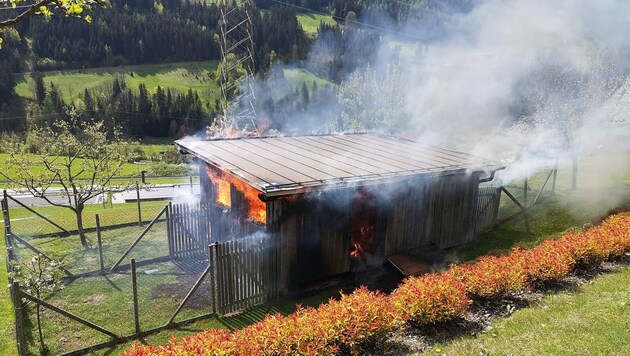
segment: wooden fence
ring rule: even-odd
[[[211,234],[212,230],[210,222],[211,209],[199,203],[193,203],[191,204],[169,204],[167,212],[167,230],[169,250],[169,255],[172,261],[181,265],[184,264],[187,268],[192,264],[200,264],[205,265],[208,258],[207,246],[211,243]]]
[[[487,229],[492,227],[496,224],[498,216],[501,191],[501,187],[487,186],[489,187],[479,187],[477,203],[477,210],[476,214],[477,218],[475,229],[475,235]]]
[[[217,311],[221,314],[227,314],[239,311],[249,307],[264,303],[267,299],[268,291],[270,256],[271,258],[268,241],[269,237],[263,232],[249,237],[217,244],[212,264],[216,266],[216,303]]]
[[[212,266],[209,272],[214,278],[212,299],[218,313],[225,314],[236,312],[263,303],[267,299],[270,264],[270,250],[267,242],[269,238],[261,229],[255,230],[248,222],[234,220],[232,215],[224,214],[215,207],[199,203],[193,204],[169,204],[167,216],[169,251],[172,261],[184,268],[200,270],[208,266]],[[208,255],[208,245],[213,246]]]

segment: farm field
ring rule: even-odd
[[[118,177],[123,178],[131,178],[138,179],[141,175],[141,171],[147,171],[148,175],[155,176],[160,175],[165,176],[174,174],[164,174],[159,171],[175,165],[160,163],[164,153],[175,149],[173,145],[167,144],[132,144],[128,147],[135,154],[134,162],[124,163]],[[174,179],[156,178],[151,181],[151,183],[159,184],[180,183],[181,179]],[[7,161],[10,157],[8,153],[0,153],[0,167],[7,167]],[[31,164],[31,170],[35,173],[40,173],[45,170],[44,166],[39,164]],[[7,184],[3,182],[3,178],[0,178],[0,188],[7,188]],[[37,157],[31,154],[30,160],[36,161]],[[8,173],[9,177],[16,177],[10,170]]]
[[[213,102],[220,95],[220,89],[216,82],[212,79],[218,63],[217,61],[207,61],[203,62],[185,62],[149,65],[141,65],[118,67],[110,67],[80,70],[42,72],[46,86],[51,82],[58,86],[65,101],[75,100],[87,89],[100,89],[110,86],[116,76],[123,77],[128,88],[137,91],[140,84],[144,83],[149,92],[154,92],[158,86],[184,92],[190,89],[195,90],[203,101]],[[19,96],[30,99],[35,99],[32,88],[34,82],[29,74],[17,75],[17,83],[16,91]]]
[[[311,13],[299,13],[297,16],[298,21],[302,28],[305,33],[312,34],[316,34],[319,27],[322,23],[332,26],[336,25],[336,21],[331,16],[327,15],[318,14],[310,12]]]

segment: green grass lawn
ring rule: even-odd
[[[581,355],[586,354],[609,355],[630,355],[630,278],[630,266],[626,265],[616,272],[596,277],[591,284],[580,287],[576,290],[562,292],[546,296],[534,306],[519,310],[507,318],[497,318],[493,321],[491,329],[475,337],[461,337],[447,343],[439,345],[426,353],[436,354],[436,349],[447,355],[488,355],[492,354],[509,355]]]
[[[298,21],[303,31],[309,34],[315,34],[322,23],[333,26],[336,25],[336,21],[329,15],[325,15],[313,13],[298,13],[297,16]]]
[[[124,163],[120,172],[118,176],[125,177],[140,177],[140,171],[145,169],[143,165],[136,164],[132,163]],[[39,164],[35,164],[37,161],[37,157],[34,155],[30,155],[29,159],[34,163],[30,165],[31,171],[35,174],[40,174],[46,171],[44,165]],[[0,167],[7,167],[7,163],[6,163],[9,158],[9,154],[5,153],[0,153]],[[10,177],[15,177],[12,171],[7,172]],[[81,159],[78,159],[77,165],[81,164],[80,163]]]
[[[142,159],[135,163],[124,163],[120,171],[114,179],[123,178],[125,182],[133,182],[141,178],[141,171],[147,171],[149,176],[154,176],[162,171],[160,167],[161,152],[174,149],[169,145],[141,145],[141,149],[145,151],[145,155],[146,159]],[[46,171],[45,166],[38,163],[38,158],[34,155],[29,155],[29,159],[32,163],[29,167],[34,174],[40,174]],[[187,180],[154,177],[149,182],[157,184],[162,184],[179,183]],[[7,168],[7,161],[10,157],[8,153],[0,153],[0,167]],[[10,187],[7,181],[3,185],[4,177],[0,177],[0,189]],[[7,174],[12,178],[17,178],[15,171],[8,171]],[[77,159],[77,166],[80,165],[81,159]],[[168,164],[167,166],[175,167]],[[133,178],[131,180],[125,178]]]
[[[154,92],[158,85],[164,88],[170,88],[182,92],[192,89],[197,92],[201,99],[212,103],[220,94],[220,88],[210,76],[216,69],[218,61],[207,61],[203,62],[184,62],[165,64],[126,66],[122,67],[110,67],[80,70],[58,71],[43,72],[45,85],[54,82],[59,88],[65,101],[75,100],[87,89],[99,89],[110,86],[116,76],[122,76],[128,87],[137,92],[139,84],[144,83],[150,92]],[[30,99],[34,99],[34,94],[32,89],[33,81],[30,75],[21,75],[16,78],[18,83],[16,91],[19,96]]]
[[[4,262],[5,258],[3,258],[0,264],[0,354],[10,356],[17,355],[17,348],[15,343],[14,332],[15,324],[14,313],[9,290],[6,286],[8,285],[8,280],[6,266]],[[5,243],[3,238],[0,244],[0,248],[5,252]],[[4,257],[4,253],[1,255]]]

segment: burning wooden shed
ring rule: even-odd
[[[492,178],[501,165],[469,154],[444,149],[402,138],[372,134],[333,135],[209,140],[180,140],[175,143],[182,152],[194,155],[200,166],[202,203],[213,208],[208,215],[211,232],[207,232],[207,242],[239,239],[263,231],[268,242],[270,258],[267,265],[271,295],[288,291],[320,279],[348,272],[359,262],[384,262],[388,256],[434,244],[441,248],[453,247],[472,241],[479,230],[479,184]]]

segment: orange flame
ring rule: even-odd
[[[372,254],[373,244],[373,240],[374,226],[361,226],[359,229],[359,233],[352,236],[353,240],[352,244],[354,248],[350,253],[351,257],[356,258],[360,257],[364,253]]]
[[[266,204],[258,198],[258,191],[244,182],[230,175],[220,171],[212,167],[208,166],[208,174],[212,183],[216,190],[216,195],[215,202],[228,207],[232,207],[231,194],[231,186],[235,186],[233,187],[244,196],[248,203],[248,216],[249,218],[262,224],[266,224]]]
[[[375,227],[376,217],[376,207],[374,201],[374,196],[368,191],[362,190],[355,193],[352,199],[351,206],[351,242],[353,249],[350,253],[351,257],[357,259],[364,255],[372,255],[376,252],[375,249],[376,225]]]

